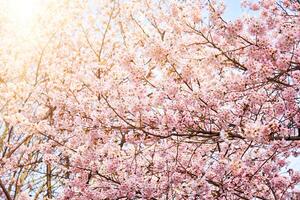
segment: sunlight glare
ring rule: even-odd
[[[34,22],[34,16],[35,18],[37,12],[38,6],[37,7],[38,1],[36,0],[10,0],[8,6],[8,13],[9,17],[18,28],[19,29],[23,31],[30,29]]]

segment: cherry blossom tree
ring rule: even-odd
[[[0,148],[0,198],[10,200],[59,199],[63,200],[142,199],[299,199],[300,171],[288,168],[288,157],[299,157],[300,137],[300,0],[277,0],[242,1],[240,6],[254,14],[244,14],[232,21],[225,20],[226,4],[218,0],[190,0],[184,1],[154,0],[61,0],[29,1],[13,12],[20,2],[10,6],[9,0],[2,0],[1,4],[0,55],[0,111],[1,115]],[[28,13],[29,2],[34,5]]]

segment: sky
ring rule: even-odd
[[[240,1],[238,0],[225,0],[226,6],[225,18],[229,20],[232,20],[236,18],[241,15],[244,10],[241,9],[240,5]]]
[[[242,15],[244,13],[246,13],[250,15],[255,15],[255,12],[247,10],[248,9],[242,8],[241,9],[240,2],[242,1],[238,0],[224,0],[226,5],[225,18],[226,19],[230,21],[235,19]],[[252,2],[257,2],[256,0],[252,0]]]

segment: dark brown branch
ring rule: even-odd
[[[269,158],[265,160],[255,172],[251,175],[250,180],[256,175],[267,162],[274,157],[277,152],[276,150]]]
[[[52,192],[51,177],[51,166],[52,165],[48,164],[46,166],[46,176],[47,192],[47,197],[51,199],[52,197]]]
[[[275,136],[270,139],[275,140],[279,140],[294,141],[300,141],[300,136]]]
[[[62,143],[58,141],[51,136],[45,134],[41,132],[38,132],[38,134],[42,135],[53,141],[59,145],[65,147],[70,150],[76,153],[77,151],[69,147],[68,147]]]
[[[9,193],[6,189],[1,180],[0,181],[0,186],[7,200],[12,200],[12,198],[11,198]]]

